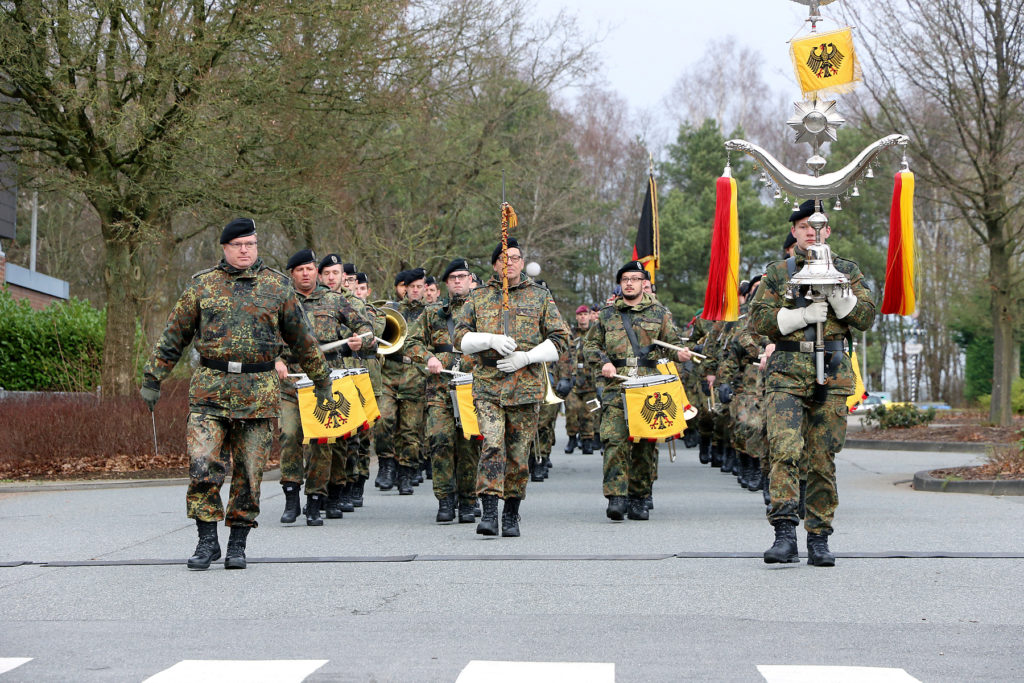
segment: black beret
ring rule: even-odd
[[[500,241],[492,253],[491,262],[492,266],[496,263],[501,256],[502,248]],[[507,243],[507,248],[516,248],[522,250],[516,238],[512,237],[509,237]]]
[[[226,244],[239,237],[246,237],[256,234],[255,224],[252,218],[236,218],[226,225],[222,232],[220,240],[220,244]]]
[[[811,216],[816,210],[817,200],[807,200],[801,204],[798,209],[792,212],[789,218],[789,222],[794,223],[804,218]]]
[[[472,278],[475,283],[479,286],[483,286],[483,282],[481,278],[478,274],[474,273],[472,273]]]
[[[782,248],[782,250],[784,253],[787,249],[796,244],[796,239],[790,231],[787,235]]]
[[[751,284],[749,280],[744,280],[739,283],[738,291],[740,296],[746,296],[750,289]]]
[[[365,273],[361,272],[356,272],[356,282],[359,284],[368,284],[368,279]]]
[[[630,261],[621,267],[616,274],[616,283],[619,283],[623,274],[629,272],[638,272],[643,274],[645,279],[649,279],[649,275],[643,265],[640,261]]]
[[[750,278],[750,287],[752,288],[759,283],[763,276],[764,275],[760,273]]]
[[[343,266],[343,273],[350,275],[355,275],[357,272],[355,265],[351,263],[344,263]]]
[[[408,285],[420,279],[425,279],[426,273],[423,268],[416,268],[411,270],[405,271],[406,275],[404,281],[406,285]]]
[[[295,253],[288,261],[286,267],[287,270],[291,270],[301,265],[309,263],[316,263],[316,258],[314,252],[310,249],[304,249]]]
[[[441,278],[442,281],[447,281],[448,277],[454,272],[459,271],[470,271],[467,260],[463,258],[458,258],[451,261],[446,268]]]
[[[406,284],[406,278],[408,271],[404,270],[395,275],[394,282],[395,287],[400,284]]]
[[[318,272],[321,272],[327,267],[340,264],[342,259],[336,254],[332,253],[325,256],[320,262],[318,268]]]
[[[425,280],[425,284],[428,285],[435,285],[438,283],[437,282],[434,276],[427,276]]]

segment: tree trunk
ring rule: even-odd
[[[131,243],[108,237],[105,241],[104,287],[106,295],[106,325],[101,379],[103,396],[126,396],[136,392],[136,329],[140,307],[141,271],[136,253]]]
[[[994,345],[993,354],[993,374],[990,410],[990,422],[1000,426],[1010,426],[1012,417],[1011,391],[1014,365],[1015,343],[1013,331],[1014,316],[1013,301],[1008,285],[1007,273],[1011,272],[1011,258],[1005,244],[993,243],[990,247],[990,264],[988,276],[991,288],[991,312]]]

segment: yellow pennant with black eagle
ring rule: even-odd
[[[806,99],[816,98],[825,93],[836,94],[847,92],[853,89],[862,78],[860,65],[855,53],[851,28],[845,28],[840,30],[824,33],[817,33],[791,41],[791,55],[800,89]]]

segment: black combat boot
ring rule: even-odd
[[[545,479],[549,478],[550,470],[552,467],[550,456],[546,456],[541,460],[541,464],[543,477]]]
[[[771,504],[769,478],[766,474],[763,477],[762,495],[765,506],[770,506]]]
[[[780,563],[799,563],[795,528],[795,524],[788,521],[781,521],[774,524],[775,532],[775,541],[771,548],[764,552],[764,562],[769,564]]]
[[[362,507],[364,502],[364,488],[367,477],[360,474],[353,483],[350,493],[351,501],[354,508]]]
[[[212,561],[219,559],[222,555],[217,535],[217,521],[207,522],[196,520],[196,524],[198,532],[198,542],[195,552],[187,561],[188,569],[203,570],[208,569]]]
[[[411,495],[414,493],[413,486],[413,482],[416,472],[415,468],[402,465],[398,465],[398,491],[400,495]]]
[[[732,455],[729,472],[735,476],[739,476],[742,470],[742,466],[740,456],[740,452],[730,446],[730,450]]]
[[[423,467],[424,479],[432,481],[432,460],[428,457],[423,460]]]
[[[379,462],[379,469],[376,484],[382,491],[387,491],[392,489],[395,485],[396,463],[395,458],[382,458]]]
[[[649,519],[649,513],[643,497],[629,497],[628,502],[628,508],[627,517],[631,520],[645,521]]]
[[[475,505],[475,501],[469,500],[464,500],[459,502],[458,507],[458,523],[473,523],[475,519],[474,509]]]
[[[812,566],[831,567],[835,565],[835,556],[830,550],[828,546],[828,536],[824,534],[818,534],[808,533],[807,538],[807,545],[808,555],[807,564]]]
[[[570,454],[574,452],[575,448],[579,445],[578,435],[573,435],[569,437],[569,438],[566,446],[564,450],[565,454]]]
[[[701,434],[699,438],[698,455],[700,464],[707,464],[711,462],[711,454],[712,440],[710,435]]]
[[[731,446],[725,445],[720,447],[722,454],[719,468],[720,472],[728,474],[732,473],[733,463],[735,456],[735,451]]]
[[[455,494],[448,494],[438,500],[438,510],[436,516],[435,521],[439,523],[450,522],[455,519],[454,500]]]
[[[474,516],[479,519],[482,515],[482,511],[481,502],[479,498],[477,498],[474,504]]]
[[[498,497],[495,495],[488,495],[486,494],[481,496],[482,506],[482,515],[476,531],[477,534],[489,536],[496,536],[498,533]]]
[[[247,567],[245,554],[247,537],[250,531],[251,527],[245,526],[232,526],[231,529],[225,559],[225,569],[244,569]]]
[[[806,515],[806,498],[807,480],[801,480],[799,484],[799,496],[797,514],[800,519],[804,519]]]
[[[653,494],[644,498],[644,504],[647,510],[649,511],[654,509]]]
[[[623,496],[610,496],[608,499],[608,503],[606,511],[606,516],[610,519],[616,521],[622,521],[625,517],[627,506],[626,498]]]
[[[338,519],[343,518],[343,510],[341,502],[342,490],[342,485],[336,484],[328,484],[328,494],[324,510],[326,519]]]
[[[520,517],[518,513],[521,499],[515,498],[510,498],[505,500],[502,513],[502,519],[501,524],[503,537],[520,537],[520,532],[519,525]]]
[[[751,460],[750,456],[743,452],[738,452],[739,464],[737,479],[738,484],[743,488],[747,490],[751,467]]]
[[[544,478],[540,461],[531,456],[529,460],[530,481],[534,482],[543,482]]]
[[[300,513],[300,503],[299,499],[301,484],[290,482],[286,482],[281,484],[285,497],[285,507],[279,522],[286,524],[294,523]]]
[[[342,512],[354,512],[355,507],[352,498],[352,493],[354,481],[350,481],[342,485],[340,496],[340,504]]]
[[[760,465],[759,458],[751,458],[751,469],[747,481],[747,489],[753,492],[761,491],[763,487],[763,481],[762,470]]]
[[[597,440],[594,438],[584,438],[581,442],[581,449],[582,454],[586,455],[590,455],[594,453],[595,449],[598,448]]]
[[[712,468],[721,468],[723,463],[724,449],[722,445],[713,441],[710,450],[710,464]]]
[[[312,495],[307,495],[307,502],[305,508],[306,522],[307,526],[323,526],[323,520],[320,515],[321,508],[324,501],[324,496],[317,494]]]

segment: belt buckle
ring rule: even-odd
[[[810,341],[800,341],[800,352],[807,353],[814,353],[814,342]]]
[[[412,360],[411,358],[407,356],[403,356],[401,360],[403,364],[412,364]]]
[[[582,369],[584,368],[584,364],[582,363],[577,363],[576,366],[578,369]]]
[[[228,368],[227,372],[231,373],[240,374],[242,371],[242,362],[227,361]]]
[[[638,359],[634,357],[626,358],[626,366],[634,368],[638,367]]]

